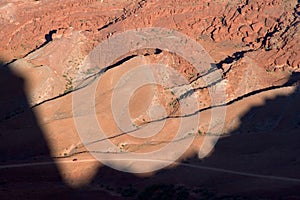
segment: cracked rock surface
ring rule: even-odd
[[[107,196],[122,199],[123,195],[137,190],[139,195],[143,195],[151,182],[143,183],[134,189],[125,187],[126,181],[122,180],[119,190],[113,189],[118,186],[100,171],[100,177],[104,177],[105,184],[101,181],[94,187],[88,185],[104,165],[93,157],[92,152],[112,155],[127,152],[141,153],[159,150],[171,141],[178,146],[190,137],[195,137],[191,145],[178,160],[180,162],[195,156],[203,143],[205,136],[213,133],[209,132],[211,126],[217,126],[219,122],[211,118],[213,109],[226,108],[226,115],[223,129],[218,134],[223,137],[229,135],[240,126],[243,115],[253,107],[262,105],[278,96],[288,96],[293,94],[294,100],[282,104],[287,105],[281,113],[256,114],[254,110],[246,124],[238,133],[261,132],[277,128],[278,133],[289,130],[293,133],[297,132],[293,127],[299,127],[299,114],[294,112],[300,107],[297,101],[299,95],[300,49],[300,2],[296,0],[231,0],[189,0],[185,1],[175,0],[156,1],[152,0],[67,0],[63,1],[45,0],[1,0],[0,5],[0,92],[0,131],[1,165],[46,160],[55,161],[63,183],[71,188],[86,186],[91,194],[95,190]],[[101,69],[86,64],[90,52],[102,42],[126,31],[146,27],[159,27],[175,30],[184,34],[201,45],[212,58],[211,69],[206,73],[200,72],[184,58],[166,49],[140,49],[128,52]],[[123,87],[115,88],[122,76],[141,66],[159,64],[165,66],[166,71],[153,67],[154,78],[160,84],[149,84],[139,88],[132,94],[127,108],[133,121],[128,130],[134,134],[143,134],[142,130],[148,126],[152,131],[165,119],[164,127],[158,134],[143,138],[134,137],[119,127],[110,108],[114,92]],[[95,114],[107,137],[83,143],[76,128],[74,118],[90,115],[87,110],[74,111],[72,97],[99,81],[95,92]],[[182,118],[200,114],[199,126],[173,141]],[[185,190],[179,185],[167,187],[174,192],[190,191],[191,199],[197,199],[196,186],[183,179]],[[210,92],[220,85],[225,89],[224,101],[214,102]],[[184,100],[196,96],[197,104],[188,114],[181,110]],[[104,148],[94,152],[88,149],[86,145],[100,145],[108,139],[114,144],[114,148]],[[299,158],[290,158],[296,165],[285,172],[275,169],[284,176],[293,176],[299,162]],[[14,185],[5,179],[3,183],[11,196]],[[240,189],[244,195],[260,189],[259,184],[249,189]],[[23,180],[15,180],[21,185],[16,195],[29,192],[22,189]],[[63,161],[79,161],[90,160],[86,163],[80,161],[76,166]],[[40,191],[45,191],[50,180],[46,179]],[[65,188],[58,186],[52,189],[64,192]],[[292,184],[287,187],[279,185],[279,189],[297,187]],[[167,182],[174,178],[172,175],[165,175]],[[156,107],[164,108],[163,112],[153,111]],[[225,177],[215,179],[220,181],[220,189]],[[183,81],[170,72],[176,71]],[[43,133],[42,137],[34,135],[39,131]],[[259,158],[266,159],[264,152]],[[279,105],[271,104],[276,110]],[[42,139],[44,143],[34,144]],[[32,185],[38,185],[32,178]],[[166,82],[170,83],[167,87],[162,84]],[[26,139],[20,139],[26,133]],[[134,181],[138,178],[128,177]],[[119,104],[124,101],[120,97]],[[11,80],[7,77],[16,76]],[[212,159],[211,166],[215,164]],[[115,173],[105,168],[110,173]]]

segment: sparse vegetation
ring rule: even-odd
[[[199,135],[204,135],[204,134],[200,129],[197,131]]]
[[[137,193],[138,191],[134,188],[132,186],[128,186],[130,187],[121,190],[121,193],[122,197],[134,197]]]
[[[266,72],[272,72],[272,69],[268,68],[266,68]]]
[[[180,200],[188,199],[190,195],[189,190],[184,186],[176,186],[172,184],[167,185],[163,184],[159,184],[157,185],[153,185],[148,187],[143,191],[139,194],[138,199],[141,200],[145,200],[149,199],[154,200],[167,200],[171,199]]]
[[[73,90],[73,78],[68,76],[69,75],[64,74],[63,77],[64,77],[66,81],[64,93],[65,93],[69,92]]]

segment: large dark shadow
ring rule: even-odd
[[[0,187],[0,199],[111,199],[225,199],[300,199],[300,131],[300,98],[299,89],[289,95],[282,95],[266,100],[264,105],[251,108],[240,119],[240,126],[226,137],[220,138],[213,153],[203,160],[199,160],[197,156],[186,159],[175,167],[158,171],[153,175],[144,177],[133,174],[122,172],[106,167],[99,168],[98,172],[89,185],[76,189],[72,189],[63,182],[54,161],[50,156],[48,144],[37,121],[37,117],[33,110],[29,108],[28,97],[24,90],[25,81],[12,72],[8,66],[1,66],[0,71]],[[53,164],[17,167],[12,164],[48,162]],[[299,81],[299,74],[293,74],[288,83]]]
[[[58,171],[49,153],[49,149],[43,133],[38,123],[34,112],[30,108],[28,101],[28,97],[24,90],[26,82],[23,78],[16,75],[11,69],[9,65],[5,66],[0,62],[0,178],[0,199],[41,199],[52,195],[56,191],[69,189],[63,184]],[[29,163],[35,163],[37,162],[48,162],[53,164],[45,165],[36,165],[22,166],[15,167],[14,164]]]
[[[270,99],[265,99],[264,105],[250,108],[240,119],[240,126],[225,137],[219,139],[212,154],[203,160],[199,160],[197,156],[182,161],[181,164],[173,168],[161,170],[152,176],[146,177],[139,177],[135,175],[114,170],[107,167],[101,167],[93,182],[81,191],[88,191],[87,188],[92,188],[101,191],[107,191],[112,199],[300,199],[300,128],[300,101],[299,86],[292,94],[275,96]],[[295,84],[299,81],[299,73],[293,73],[288,82],[282,85],[289,86]],[[88,197],[93,197],[92,193],[84,192],[80,194]],[[254,97],[260,94],[255,94],[248,98]],[[285,91],[285,86],[281,89]]]

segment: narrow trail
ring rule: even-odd
[[[295,182],[300,183],[300,179],[291,177],[275,176],[266,175],[246,172],[220,168],[191,164],[178,162],[173,162],[174,165],[180,166],[197,169],[211,171],[236,175],[245,176],[254,178],[265,179],[280,181]],[[51,161],[45,162],[40,162],[24,163],[16,164],[0,165],[0,170],[16,168],[31,167],[50,165],[54,165],[58,163],[73,164],[81,163],[94,162],[98,162],[97,160],[93,159],[82,159],[84,160],[79,160],[75,161],[71,160],[60,160],[49,162]],[[148,159],[144,159],[141,161],[151,162],[169,163],[171,161],[163,160]],[[140,159],[107,159],[107,161],[117,160],[120,161],[140,161],[142,160]]]

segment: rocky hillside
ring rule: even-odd
[[[5,177],[0,187],[10,195],[30,194],[23,186],[27,180],[35,187],[42,182],[40,190],[45,192],[52,182],[58,183],[47,194],[57,190],[63,193],[78,191],[73,188],[87,187],[87,193],[92,197],[95,190],[111,198],[119,199],[127,195],[137,198],[146,193],[161,190],[151,184],[162,184],[161,188],[172,193],[190,193],[189,199],[197,199],[197,191],[206,197],[203,188],[204,180],[200,185],[195,183],[200,175],[190,181],[180,177],[177,185],[173,185],[174,174],[186,173],[184,166],[189,162],[198,166],[199,158],[214,155],[213,149],[208,149],[212,154],[200,156],[199,148],[205,141],[206,136],[213,135],[211,130],[221,122],[212,119],[213,111],[224,113],[224,126],[217,132],[221,138],[238,133],[265,133],[256,137],[264,141],[268,140],[266,135],[274,131],[278,137],[273,140],[278,145],[278,149],[271,147],[265,150],[246,142],[246,146],[255,149],[249,153],[250,161],[257,159],[267,160],[270,152],[278,155],[276,163],[262,163],[265,169],[271,166],[284,165],[286,172],[276,167],[269,171],[260,170],[260,166],[244,167],[249,160],[239,154],[234,157],[242,161],[235,166],[236,170],[243,169],[247,178],[262,174],[267,176],[294,177],[292,183],[275,184],[271,189],[264,189],[265,182],[253,181],[258,184],[245,190],[233,176],[238,176],[244,173],[235,173],[228,179],[236,181],[225,190],[220,189],[225,182],[226,176],[213,175],[216,181],[209,182],[209,177],[203,178],[211,188],[215,183],[221,198],[223,194],[251,196],[252,191],[268,196],[271,192],[276,190],[288,193],[299,185],[299,157],[281,160],[280,152],[298,152],[295,141],[299,139],[295,136],[300,124],[299,110],[300,50],[300,0],[185,0],[160,0],[67,0],[63,1],[47,0],[1,0],[0,5],[0,106],[0,140],[1,162],[0,171]],[[127,152],[142,153],[159,150],[172,141],[178,150],[192,136],[191,145],[178,158],[174,168],[156,172],[166,174],[158,177],[153,182],[117,172],[107,168],[95,159],[93,144],[101,144],[108,139],[114,144],[115,148],[106,148],[105,144],[100,153],[117,154]],[[194,60],[201,59],[209,64],[210,69],[199,71],[191,61],[168,48],[155,47],[138,49],[115,46],[120,52],[107,53],[107,58],[114,58],[102,67],[92,63],[95,49],[108,41],[113,41],[127,31],[138,30],[155,27],[184,34],[189,40],[201,45],[204,53],[199,57],[195,50],[188,53]],[[159,83],[171,83],[170,88],[157,84],[157,87],[144,86],[131,93],[128,109],[132,119],[132,125],[125,131],[115,123],[115,113],[119,107],[112,109],[113,98],[124,77],[138,66],[155,64],[166,66],[167,71],[157,69],[154,78]],[[108,138],[101,139],[90,138],[88,145],[83,141],[79,133],[76,117],[83,117],[91,132],[95,131],[88,115],[89,107],[75,107],[74,95],[88,93],[87,89],[99,78],[99,85],[94,90],[95,96],[94,112]],[[19,167],[8,167],[16,164],[42,162],[45,167],[37,170],[41,174],[46,170],[51,170],[50,176],[43,176],[43,181],[29,176],[31,172],[26,168],[24,173]],[[197,98],[197,104],[191,112],[201,114],[201,119],[189,118],[194,116],[185,113],[181,110],[184,100],[191,96]],[[176,132],[180,127],[180,120],[186,120],[199,123],[195,129],[187,131],[182,137],[176,138]],[[279,96],[286,99],[291,95],[293,100],[280,100],[281,103],[272,104],[272,109],[259,114],[251,108],[264,105]],[[213,169],[222,166],[232,167],[216,151],[216,157],[211,157],[207,164]],[[133,137],[144,133],[142,129],[148,125],[154,132],[163,119],[165,123],[159,134],[146,137]],[[292,134],[292,145],[281,144],[278,134],[286,131]],[[212,97],[212,92],[219,87],[224,87],[225,95],[223,100],[215,101]],[[110,180],[106,172],[114,175],[121,180],[119,190],[116,183]],[[116,104],[123,102],[128,92],[121,93]],[[126,184],[124,177],[137,188],[124,188]],[[89,184],[99,176],[106,181],[95,181],[96,186]],[[89,99],[79,98],[78,105],[83,105]],[[240,186],[237,193],[227,192],[236,186]],[[172,70],[177,72],[183,81],[176,76],[170,75]],[[138,80],[138,75],[132,75],[133,79],[133,86]],[[14,182],[17,182],[18,193],[12,192],[15,187]],[[11,174],[17,174],[17,178],[10,181]],[[247,135],[241,144],[250,140]],[[7,196],[0,190],[0,198]],[[164,107],[164,113],[157,112]],[[233,142],[240,141],[233,136]],[[154,114],[150,110],[157,107]],[[197,166],[194,172],[199,173]],[[281,110],[283,104],[286,110]],[[35,191],[35,195],[41,195]]]

